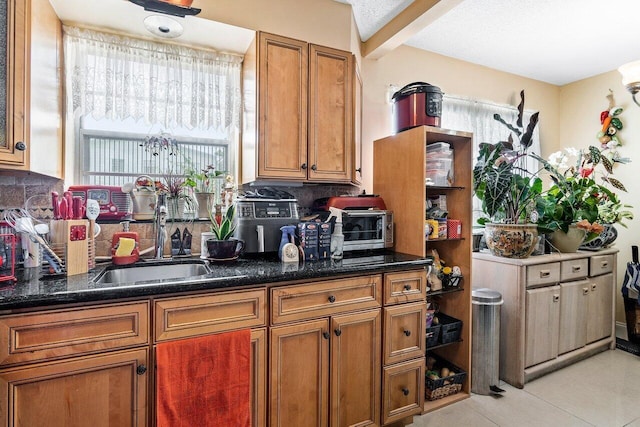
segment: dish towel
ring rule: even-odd
[[[214,427],[251,427],[250,397],[251,347],[250,329],[212,335],[158,344],[156,348],[156,407],[158,427]]]

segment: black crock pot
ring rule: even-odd
[[[395,133],[418,126],[425,125],[439,127],[440,123],[442,106],[442,91],[437,87],[424,82],[414,82],[405,86],[394,94],[392,98],[393,102],[393,116]]]

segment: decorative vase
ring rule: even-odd
[[[557,230],[549,235],[549,242],[552,248],[562,253],[571,253],[577,251],[582,243],[586,234],[586,230],[577,228],[576,224],[570,224],[567,234],[561,230]]]
[[[179,220],[184,218],[186,202],[184,198],[178,197],[167,197],[167,219]]]
[[[616,239],[618,235],[616,228],[611,224],[604,224],[604,230],[596,237],[592,239],[587,242],[582,243],[579,249],[583,250],[587,250],[596,251],[607,247],[611,245]]]
[[[215,193],[207,193],[203,192],[201,193],[199,192],[195,194],[197,205],[197,218],[202,219],[209,219],[209,212],[215,212],[214,208],[215,198]]]
[[[496,256],[511,258],[525,258],[529,257],[535,248],[538,242],[538,237],[537,226],[534,224],[510,224],[488,223],[485,226],[485,241],[492,254]]]

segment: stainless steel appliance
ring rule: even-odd
[[[297,225],[299,220],[297,200],[293,198],[283,198],[242,197],[237,200],[237,211],[238,223],[235,236],[245,241],[244,253],[277,252],[280,244],[281,234],[280,227],[287,225]]]
[[[371,195],[361,195],[359,196],[342,196],[319,199],[314,202],[314,208],[323,211],[328,211],[329,207],[336,207],[343,210],[343,225],[344,243],[343,250],[347,252],[352,251],[382,249],[393,247],[394,239],[393,212],[387,210],[383,200],[379,196]],[[328,212],[320,212],[320,216],[323,220],[328,216]]]

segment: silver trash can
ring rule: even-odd
[[[504,391],[498,387],[499,379],[500,324],[500,307],[503,303],[502,295],[498,292],[487,288],[472,289],[472,365],[471,388],[472,393],[487,395]]]

